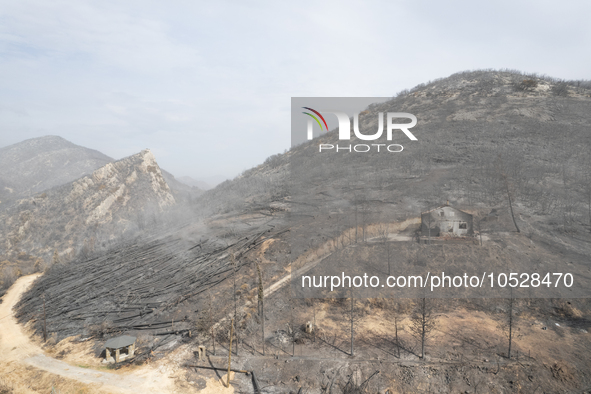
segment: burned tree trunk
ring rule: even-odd
[[[509,297],[503,300],[502,312],[495,316],[494,318],[497,322],[497,327],[504,334],[507,339],[507,358],[510,359],[513,351],[513,341],[519,331],[517,324],[518,322],[518,301],[514,296],[513,289],[511,286]]]
[[[235,332],[236,342],[236,356],[238,356],[238,346],[239,342],[237,312],[237,304],[236,281],[236,264],[235,255],[231,253],[231,260],[233,272],[233,290],[234,312],[234,322],[236,322],[236,328]]]
[[[431,242],[431,219],[432,221],[431,213],[429,213],[428,216],[428,243],[430,246]]]
[[[350,307],[350,337],[351,345],[350,354],[353,358],[354,355],[355,325],[356,316],[355,315],[355,303],[353,291],[351,288],[350,295],[350,302],[351,300]]]
[[[510,290],[510,297],[506,301],[506,309],[504,318],[502,318],[500,323],[500,327],[504,332],[508,340],[507,357],[509,359],[511,358],[512,350],[512,343],[515,336],[516,330],[516,318],[515,311],[517,304],[513,294],[513,287]]]
[[[507,354],[509,359],[511,358],[511,353],[513,334],[513,305],[514,299],[511,297],[509,301],[508,325],[508,350]]]
[[[43,295],[43,310],[44,320],[43,333],[44,343],[47,342],[47,321],[46,316],[45,299],[45,295]]]
[[[231,365],[232,346],[234,327],[234,319],[231,320],[230,333],[229,341],[228,360],[228,367],[227,378],[226,387],[230,386]]]
[[[516,222],[516,221],[513,209],[512,204],[511,194],[509,188],[509,184],[506,174],[502,177],[504,178],[507,195],[510,211],[513,222],[517,232],[520,232],[520,230]]]
[[[258,285],[258,300],[259,312],[261,320],[262,342],[263,355],[265,355],[265,328],[264,305],[264,293],[262,273],[259,265],[257,262],[256,266],[258,275],[259,284]]]
[[[393,310],[394,314],[394,325],[395,341],[397,349],[397,357],[400,358],[400,344],[398,334],[398,324],[400,316],[400,308],[398,303],[395,303],[394,306]]]
[[[411,331],[415,337],[420,341],[421,351],[420,358],[424,360],[425,354],[425,343],[436,326],[437,320],[434,314],[433,301],[423,297],[416,303],[415,310],[411,319]]]

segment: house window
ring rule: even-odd
[[[459,227],[459,229],[467,229],[467,223],[465,222],[460,222]]]
[[[440,216],[443,217],[444,216],[444,212],[442,211],[440,211]]]

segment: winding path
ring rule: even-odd
[[[57,375],[87,384],[95,384],[110,392],[128,394],[144,392],[165,394],[174,392],[173,386],[168,377],[162,375],[155,371],[146,371],[138,370],[131,374],[124,375],[105,372],[74,366],[62,361],[46,356],[41,348],[36,344],[25,334],[13,315],[13,308],[22,295],[41,274],[35,274],[22,277],[17,280],[3,297],[3,301],[0,305],[0,363],[15,362],[35,367]]]

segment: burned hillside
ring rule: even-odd
[[[286,153],[271,156],[262,164],[204,194],[195,202],[199,208],[215,214],[274,208],[279,214],[289,206],[293,223],[305,223],[308,239],[316,246],[347,228],[377,222],[379,217],[385,221],[418,216],[421,212],[448,202],[458,209],[509,212],[508,195],[515,207],[516,224],[528,222],[533,231],[559,237],[571,234],[570,242],[590,232],[591,225],[591,159],[588,153],[591,142],[590,126],[591,87],[588,82],[571,82],[511,71],[475,71],[460,73],[404,91],[385,103],[372,105],[360,114],[360,130],[370,133],[376,129],[378,112],[403,111],[415,113],[419,120],[413,131],[419,141],[410,141],[401,133],[392,141],[404,145],[404,151],[399,153],[318,152],[318,144],[339,144],[337,132],[332,131],[311,141],[294,147]],[[510,224],[500,231],[512,231],[516,228]],[[354,136],[349,144],[364,143]],[[352,218],[354,210],[358,212],[356,224]]]
[[[511,310],[505,300],[448,299],[432,312],[441,324],[434,330],[423,356],[415,330],[418,300],[355,299],[298,299],[288,284],[291,274],[303,268],[314,274],[320,262],[334,269],[346,256],[358,257],[383,274],[392,269],[436,263],[440,269],[475,260],[499,270],[513,258],[520,268],[549,269],[560,264],[583,279],[590,280],[588,257],[591,253],[591,163],[588,152],[591,147],[591,91],[588,85],[514,72],[479,71],[462,73],[403,92],[388,102],[371,106],[360,115],[361,130],[374,131],[378,112],[410,112],[420,120],[414,131],[418,142],[399,136],[404,152],[376,154],[326,152],[330,157],[318,155],[318,143],[339,144],[335,130],[281,154],[194,199],[186,228],[162,229],[89,259],[79,259],[46,272],[17,308],[21,322],[33,320],[36,333],[41,335],[42,294],[46,294],[48,329],[60,338],[72,335],[93,336],[97,342],[121,333],[142,333],[167,338],[159,344],[179,342],[183,334],[191,349],[205,343],[213,363],[222,364],[227,353],[230,318],[237,318],[239,354],[233,359],[241,367],[256,371],[272,393],[306,388],[315,393],[360,384],[379,369],[371,384],[379,388],[407,392],[423,381],[443,392],[475,390],[492,392],[556,390],[564,383],[571,390],[584,390],[590,383],[588,349],[591,316],[587,300],[522,299],[515,302],[524,336],[516,339],[513,350],[520,359],[507,353],[506,331],[497,320]],[[421,213],[448,202],[474,219],[469,243],[432,245],[418,242]],[[354,363],[364,359],[363,372],[355,372]],[[238,269],[235,277],[230,253],[235,253]],[[264,313],[258,298],[264,286]],[[220,333],[208,341],[212,326]],[[212,354],[216,340],[225,345]],[[312,321],[317,332],[306,331]]]
[[[186,226],[166,236],[125,242],[109,252],[88,260],[52,267],[36,283],[19,304],[17,316],[21,322],[34,322],[34,330],[39,335],[43,335],[44,326],[60,340],[69,336],[81,335],[98,339],[124,333],[147,336],[166,337],[166,342],[178,342],[181,338],[197,334],[202,324],[197,317],[202,318],[206,307],[205,301],[210,297],[218,297],[214,311],[209,311],[219,320],[227,311],[227,278],[235,272],[242,276],[253,269],[251,252],[267,240],[273,227],[268,225],[266,230],[228,238],[205,238],[199,226]],[[231,263],[233,255],[235,265]]]

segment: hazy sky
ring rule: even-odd
[[[405,88],[468,69],[485,68],[510,68],[568,79],[590,79],[591,59],[591,1],[580,1],[366,1],[164,1],[0,0],[0,147],[42,135],[59,135],[77,144],[96,149],[117,159],[151,147],[160,165],[177,176],[200,178],[218,174],[231,177],[290,147],[290,102],[292,96],[357,96],[388,97]]]

